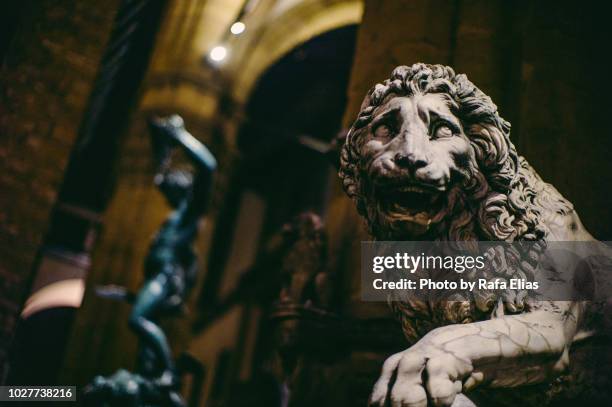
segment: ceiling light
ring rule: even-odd
[[[227,54],[227,49],[223,46],[215,46],[210,52],[210,57],[212,61],[218,62],[222,61],[226,58]]]
[[[244,32],[246,28],[246,25],[242,22],[238,21],[234,23],[233,23],[230,28],[231,33],[235,35],[238,35]]]

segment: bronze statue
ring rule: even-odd
[[[544,182],[523,157],[519,156],[510,140],[510,124],[498,114],[496,105],[465,76],[446,66],[419,64],[396,67],[389,79],[373,87],[367,95],[342,149],[340,175],[346,192],[354,201],[374,237],[379,240],[524,241],[542,242],[561,241],[595,241],[585,229],[572,205],[552,186]],[[387,359],[371,394],[371,404],[377,406],[451,406],[460,393],[468,393],[480,405],[559,405],[577,400],[594,403],[609,399],[594,391],[596,383],[605,390],[604,369],[597,369],[596,358],[610,359],[608,345],[595,352],[597,337],[604,332],[598,304],[584,301],[531,301],[527,296],[491,297],[483,292],[446,302],[432,303],[425,300],[392,301],[391,306],[399,317],[406,337],[413,345]],[[550,259],[559,268],[563,263]],[[520,267],[532,267],[527,261]]]
[[[151,140],[157,168],[154,181],[174,210],[161,227],[151,244],[145,263],[145,281],[139,292],[132,298],[133,306],[129,321],[130,327],[140,338],[140,348],[136,374],[121,370],[109,378],[97,376],[87,392],[90,399],[98,399],[111,405],[118,400],[127,400],[134,405],[167,405],[180,406],[184,404],[178,392],[178,376],[166,336],[158,324],[160,317],[180,311],[194,283],[197,272],[196,255],[191,247],[197,235],[199,220],[206,211],[211,197],[213,177],[216,167],[216,160],[206,147],[185,130],[183,120],[175,115],[164,119],[155,119],[150,122]],[[171,168],[172,154],[178,147],[182,150],[195,168],[195,176],[184,170]],[[129,294],[119,287],[106,287],[99,291],[103,296],[129,299]]]

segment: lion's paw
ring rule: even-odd
[[[405,351],[393,355],[385,361],[380,377],[374,386],[370,399],[370,406],[383,407],[388,399],[392,407],[403,407],[454,406],[455,400],[460,393],[472,387],[477,383],[478,376],[473,374],[473,368],[471,362],[450,353],[431,346],[419,346],[418,344]]]

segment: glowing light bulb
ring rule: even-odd
[[[223,46],[215,46],[210,52],[210,59],[216,62],[219,62],[223,60],[227,57],[227,49]]]
[[[246,28],[246,25],[242,22],[238,21],[234,23],[233,23],[230,28],[231,33],[235,35],[238,35],[244,32]]]

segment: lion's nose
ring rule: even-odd
[[[422,157],[416,154],[412,153],[399,152],[395,154],[394,161],[398,166],[406,168],[412,171],[414,171],[427,165],[426,160]]]

